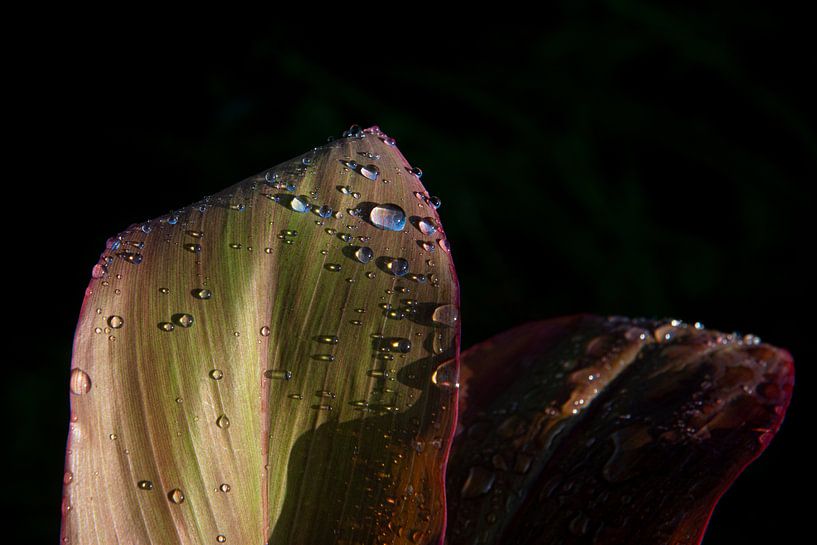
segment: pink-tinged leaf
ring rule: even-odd
[[[762,452],[780,426],[791,396],[794,374],[791,356],[785,351],[760,342],[756,337],[729,335],[679,323],[586,316],[576,316],[523,325],[467,350],[462,358],[463,411],[451,455],[448,473],[449,526],[447,534],[448,544],[699,544],[715,503],[744,468]]]
[[[111,240],[93,271],[76,332],[70,382],[71,416],[64,484],[62,539],[68,543],[204,544],[436,543],[442,538],[445,524],[444,468],[456,416],[455,378],[459,336],[457,280],[436,209],[417,176],[387,135],[376,128],[350,131],[349,135],[166,216],[133,226]]]

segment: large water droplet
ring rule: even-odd
[[[108,322],[109,326],[114,329],[118,329],[122,327],[124,325],[124,321],[121,316],[114,315],[110,317],[109,316]]]
[[[370,212],[370,221],[375,227],[386,230],[397,231],[401,231],[405,228],[406,218],[404,210],[396,204],[384,204],[374,207]]]
[[[395,276],[401,277],[406,275],[408,271],[409,264],[407,260],[403,258],[393,258],[386,261],[384,265],[387,271]]]
[[[423,234],[427,235],[431,235],[437,231],[436,225],[434,223],[432,218],[427,217],[418,221],[417,225],[419,229]]]
[[[168,497],[171,502],[175,504],[180,504],[184,502],[185,498],[184,493],[179,489],[177,488],[172,490],[168,493]]]
[[[310,209],[310,205],[306,201],[306,200],[298,196],[291,197],[289,204],[290,208],[295,211],[301,213],[305,213]]]
[[[459,387],[455,360],[449,360],[439,365],[432,375],[431,382],[436,386],[442,389],[455,389]]]
[[[368,247],[361,247],[356,250],[354,255],[357,260],[362,263],[368,263],[373,258],[374,254],[372,249]]]
[[[379,173],[379,169],[376,165],[371,164],[360,167],[359,173],[368,179],[375,181],[378,177]]]
[[[432,320],[437,323],[452,327],[456,326],[459,316],[458,308],[452,304],[446,304],[436,307],[432,314]]]
[[[71,373],[70,378],[70,391],[76,395],[83,395],[89,392],[92,384],[89,375],[79,368],[74,368]]]
[[[223,414],[218,417],[216,421],[216,425],[220,428],[225,429],[229,427],[230,425],[230,421],[228,417]]]

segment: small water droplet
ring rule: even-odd
[[[388,346],[390,350],[402,353],[408,353],[411,349],[412,345],[410,340],[401,338],[399,339],[391,339]]]
[[[316,337],[316,341],[325,344],[338,344],[339,340],[340,339],[336,336],[332,335],[324,335]]]
[[[216,537],[217,542],[222,543],[226,542],[226,538],[224,535],[220,534]]]
[[[358,248],[355,252],[355,256],[358,261],[365,264],[369,262],[373,258],[374,254],[372,249],[366,246]]]
[[[396,140],[395,139],[391,137],[388,137],[383,140],[383,141],[386,145],[393,146],[397,145],[396,144]]]
[[[197,299],[204,300],[209,300],[212,296],[212,292],[208,289],[201,288],[199,289],[194,289],[192,292],[193,297]]]
[[[418,178],[422,178],[423,172],[421,168],[417,167],[412,167],[410,172]]]
[[[264,376],[269,379],[290,380],[292,377],[292,371],[288,370],[277,370],[269,369],[264,372]]]
[[[326,264],[325,267],[328,270],[334,272],[338,272],[342,269],[340,264]]]
[[[159,289],[159,292],[163,294],[166,294],[170,293],[170,290],[167,288],[164,287]]]
[[[393,258],[385,261],[385,267],[389,273],[393,275],[398,277],[405,276],[408,272],[409,263],[406,259],[402,258]]]
[[[320,361],[332,362],[335,360],[335,356],[330,354],[318,354],[313,356],[314,359]]]
[[[303,395],[302,394],[292,393],[294,394],[290,394],[287,396],[291,399],[297,400],[301,400],[303,399]]]
[[[170,332],[174,330],[175,328],[174,324],[173,324],[169,322],[160,322],[159,324],[159,328],[164,331],[166,332]]]
[[[109,316],[108,322],[109,326],[114,329],[118,329],[122,327],[124,325],[124,321],[121,316],[114,315],[110,317]]]
[[[329,404],[320,404],[314,406],[315,409],[325,411],[331,411],[333,407]]]
[[[202,238],[204,235],[203,231],[189,230],[186,233],[190,236],[196,238]]]
[[[92,268],[92,278],[98,279],[103,278],[108,273],[106,265],[98,264]]]
[[[143,259],[142,254],[130,252],[121,252],[117,254],[117,255],[124,260],[132,264],[137,265],[141,263]]]
[[[438,209],[441,205],[441,201],[439,197],[435,196],[431,196],[428,198],[428,202],[433,208]]]
[[[379,205],[373,208],[370,212],[370,220],[373,225],[379,229],[395,231],[401,231],[405,228],[406,218],[404,210],[396,204],[388,204]]]
[[[235,249],[241,249],[242,247],[243,246],[239,243],[230,243],[229,246],[230,248]]]
[[[422,233],[426,235],[431,235],[433,234],[438,230],[432,218],[427,217],[418,221],[417,226]]]
[[[224,375],[223,371],[219,369],[214,369],[210,371],[209,375],[212,379],[217,381],[222,379]]]
[[[109,434],[109,439],[113,441],[118,439],[118,435],[114,433],[110,433],[112,434]]]
[[[218,417],[216,421],[216,425],[220,428],[225,429],[229,427],[230,425],[230,421],[228,417],[224,414],[223,414]]]
[[[441,248],[447,252],[450,252],[450,245],[447,239],[440,239],[439,238],[438,243]]]
[[[323,205],[319,208],[318,208],[316,212],[319,217],[324,218],[328,218],[332,216],[333,212],[334,212],[332,208],[327,205]]]
[[[73,480],[73,473],[70,471],[65,471],[63,481],[65,485],[66,485],[70,484]]]
[[[70,375],[70,391],[75,395],[83,395],[89,392],[92,385],[91,380],[88,374],[79,368],[74,368]]]
[[[221,491],[225,493],[229,492],[231,490],[231,486],[230,485],[226,483],[222,483],[219,488],[220,490]]]
[[[376,277],[376,273],[372,272],[367,272],[366,275],[367,278],[372,279]]]
[[[184,245],[184,249],[190,252],[195,253],[200,253],[202,249],[201,245],[196,243],[188,243]]]
[[[182,327],[187,328],[191,327],[194,323],[194,319],[192,315],[185,313],[174,315],[173,319],[176,324]]]
[[[431,382],[436,386],[442,389],[454,389],[459,388],[456,369],[454,360],[450,360],[440,364],[432,375]]]
[[[171,502],[175,504],[180,504],[184,502],[185,498],[184,493],[179,489],[177,488],[172,490],[168,493],[168,497]]]
[[[271,332],[271,330],[268,325],[267,327],[265,324],[260,330],[260,334],[265,337],[269,336]]]
[[[153,485],[152,481],[148,480],[141,480],[137,482],[137,487],[142,490],[151,490],[153,489]],[[183,495],[182,497],[182,502],[183,500]],[[177,503],[179,502],[175,502],[173,503]]]

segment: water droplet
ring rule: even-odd
[[[91,380],[88,374],[79,368],[74,368],[71,373],[69,382],[70,384],[70,391],[75,395],[83,395],[89,392],[91,388]]]
[[[241,249],[242,247],[243,246],[239,243],[230,243],[229,246],[230,248],[235,249]]]
[[[461,490],[461,497],[465,499],[474,498],[488,493],[491,489],[495,480],[495,474],[491,471],[478,466],[474,466],[469,469],[469,474]]]
[[[220,428],[225,429],[229,427],[230,425],[230,421],[228,417],[223,414],[218,417],[216,421],[216,425]]]
[[[318,354],[313,356],[314,360],[322,361],[331,362],[335,360],[335,356],[330,354]]]
[[[316,337],[316,341],[325,344],[338,344],[339,340],[340,339],[336,336],[332,335],[324,335]]]
[[[142,262],[143,258],[142,254],[130,252],[121,252],[116,254],[121,258],[130,263],[136,265],[140,264]]]
[[[168,497],[171,502],[175,504],[180,504],[184,502],[185,498],[184,493],[179,489],[177,488],[172,490],[168,493]]]
[[[113,433],[109,434],[109,439],[113,441],[118,439],[118,438],[117,434]]]
[[[428,198],[428,202],[433,208],[438,209],[441,205],[441,201],[439,197],[435,196],[431,196]]]
[[[340,264],[326,264],[325,267],[328,270],[334,272],[338,272],[342,269]]]
[[[189,230],[186,233],[190,236],[196,238],[202,238],[204,235],[203,231]]]
[[[292,393],[294,394],[290,394],[287,396],[291,399],[297,400],[301,400],[303,399],[303,395],[302,394]]]
[[[65,485],[66,485],[70,484],[73,480],[73,473],[70,471],[65,471],[63,481]]]
[[[417,226],[420,231],[426,235],[431,235],[437,231],[437,229],[432,218],[427,217],[418,221]]]
[[[220,534],[216,537],[217,542],[222,543],[226,542],[226,538],[224,535]]]
[[[170,332],[174,330],[175,328],[174,324],[173,324],[169,322],[160,322],[159,324],[159,328],[164,331],[166,332]]]
[[[447,239],[439,239],[438,242],[440,247],[447,252],[450,252],[450,245]]]
[[[459,315],[457,307],[452,304],[444,304],[436,307],[432,314],[432,320],[436,323],[445,325],[450,327],[454,327],[458,321]]]
[[[332,406],[328,404],[320,404],[314,406],[315,409],[325,411],[330,411],[332,410]]]
[[[194,323],[194,319],[192,315],[185,313],[174,315],[173,319],[176,324],[182,327],[187,328],[191,327]]]
[[[387,271],[393,275],[398,277],[405,276],[408,272],[409,263],[406,259],[402,258],[393,258],[386,261],[384,265]]]
[[[288,370],[277,370],[269,369],[264,372],[264,376],[269,379],[290,380],[292,377],[292,371]]]
[[[304,213],[308,211],[310,207],[306,200],[299,196],[295,196],[291,198],[289,204],[290,208],[295,211],[300,213]]]
[[[388,346],[390,350],[402,353],[408,353],[411,349],[412,345],[410,339],[391,339]]]
[[[423,242],[422,241],[421,246],[425,251],[430,252],[434,252],[435,248],[434,244],[429,242]]]
[[[354,199],[360,199],[361,195],[361,193],[357,192],[352,192],[351,195]]]
[[[196,243],[188,243],[184,245],[184,249],[190,252],[195,253],[200,253],[202,249],[201,245]]]
[[[212,379],[217,381],[222,379],[224,375],[223,371],[219,369],[214,369],[210,371],[209,375]]]
[[[316,211],[317,215],[321,217],[322,218],[327,218],[331,217],[333,213],[333,209],[327,205],[323,205]]]
[[[212,292],[208,289],[201,288],[199,289],[194,289],[192,292],[193,297],[202,300],[209,300],[212,296]]]
[[[393,146],[397,145],[396,144],[396,140],[395,139],[391,137],[388,137],[383,140],[383,141],[386,145]]]
[[[219,488],[220,490],[221,491],[225,493],[229,492],[231,489],[230,485],[226,483],[222,483]]]
[[[376,165],[370,164],[364,167],[360,167],[359,173],[368,179],[374,181],[378,178],[379,174],[379,169]]]
[[[370,212],[370,220],[375,227],[385,230],[397,231],[401,231],[405,228],[406,218],[404,210],[395,204],[384,204],[374,207]]]
[[[92,268],[92,278],[98,279],[102,278],[108,273],[106,265],[98,264]]]
[[[270,335],[271,331],[269,327],[265,325],[260,330],[260,335],[266,337]]]
[[[454,389],[459,388],[457,373],[454,360],[450,360],[440,364],[432,375],[431,382],[436,386],[442,389]]]
[[[114,329],[118,329],[122,327],[124,325],[124,321],[121,316],[114,315],[110,317],[109,316],[108,322],[109,326]]]
[[[148,491],[153,489],[153,483],[149,480],[141,480],[137,482],[137,487],[142,490],[146,490]],[[183,501],[183,496],[182,494],[182,500],[180,501]],[[174,500],[174,503],[181,503],[179,502],[175,502]],[[173,501],[172,499],[171,497],[171,501]]]
[[[376,277],[376,273],[372,272],[367,272],[366,275],[367,278],[372,279]]]
[[[171,291],[167,288],[164,287],[159,289],[160,293],[165,294],[167,294]]]
[[[412,167],[410,172],[418,178],[421,178],[423,174],[423,170],[418,167]]]
[[[354,254],[356,259],[360,262],[365,264],[369,262],[373,258],[374,254],[372,249],[364,246],[357,249]]]

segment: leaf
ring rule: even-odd
[[[109,241],[87,290],[75,336],[71,378],[71,419],[66,460],[62,538],[69,543],[300,543],[430,543],[441,538],[445,522],[443,473],[456,413],[455,389],[444,377],[455,376],[459,337],[457,281],[439,218],[417,175],[385,134],[375,127],[362,131],[354,126],[344,137],[169,215],[133,226]]]
[[[467,350],[462,357],[462,417],[449,462],[448,485],[449,515],[448,544],[554,544],[585,543],[692,544],[700,541],[716,501],[740,473],[764,449],[780,426],[792,392],[793,368],[790,355],[751,336],[741,337],[670,322],[579,315],[520,326]]]

